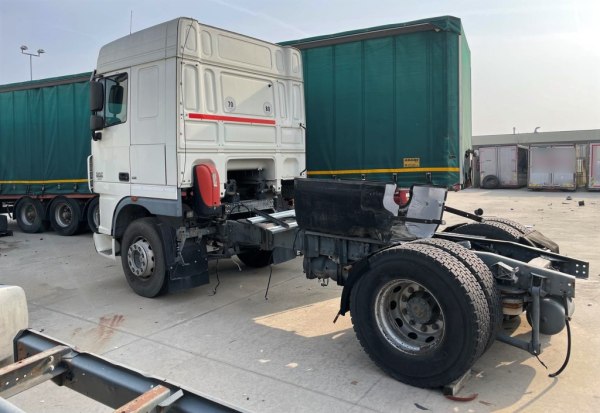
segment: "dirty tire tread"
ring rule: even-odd
[[[513,228],[521,233],[521,236],[526,235],[534,230],[529,228],[515,221],[508,219],[497,217],[484,217],[485,221],[488,222],[497,222],[502,224],[507,225]]]
[[[414,243],[408,243],[379,252],[370,258],[374,263],[369,271],[354,286],[351,293],[351,318],[356,335],[362,347],[375,364],[392,377],[407,384],[424,388],[440,387],[461,377],[485,351],[490,332],[490,315],[485,295],[479,283],[463,263],[445,251],[434,246]],[[474,334],[463,337],[464,345],[459,349],[452,348],[457,345],[450,337],[444,339],[441,345],[454,351],[448,358],[453,364],[431,376],[422,377],[422,371],[430,372],[421,359],[404,360],[405,365],[398,363],[407,358],[400,350],[394,349],[394,360],[384,359],[392,345],[382,342],[381,333],[375,326],[376,332],[369,331],[368,323],[372,309],[365,311],[353,310],[361,307],[358,302],[365,301],[364,294],[360,297],[362,287],[369,289],[369,284],[375,283],[386,267],[392,265],[389,260],[397,261],[400,267],[409,261],[409,267],[425,263],[432,268],[437,268],[448,276],[445,283],[452,285],[453,294],[462,290],[461,297],[466,299],[458,305],[467,310],[463,315],[469,319],[462,330],[469,330]],[[409,375],[406,371],[414,362],[419,362],[420,375]],[[378,349],[370,348],[370,342],[380,345]],[[445,297],[438,293],[435,298],[444,301]],[[444,322],[449,324],[456,323],[451,317]],[[399,268],[400,274],[408,269]],[[456,332],[447,331],[446,333],[450,336]],[[392,364],[399,365],[396,370]],[[417,276],[417,282],[422,282]],[[378,336],[374,340],[373,335]],[[376,349],[379,354],[375,354]]]
[[[454,242],[447,240],[434,238],[424,239],[413,242],[415,243],[435,246],[451,254],[467,267],[471,273],[477,280],[485,295],[490,315],[490,334],[484,351],[488,350],[494,342],[499,331],[502,325],[503,317],[501,296],[496,284],[494,277],[487,265],[473,252],[466,248]]]
[[[518,242],[522,235],[519,231],[512,227],[503,223],[491,221],[491,222],[476,223],[471,223],[463,225],[450,232],[454,233],[468,235],[484,236],[493,239]]]

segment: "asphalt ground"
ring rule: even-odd
[[[68,343],[126,365],[175,382],[248,411],[265,412],[451,412],[565,412],[596,412],[600,403],[600,324],[597,316],[600,304],[600,193],[580,192],[533,192],[525,190],[466,190],[448,194],[447,205],[470,211],[482,207],[487,215],[509,218],[534,227],[560,245],[561,253],[591,262],[589,280],[577,280],[575,313],[572,321],[573,345],[570,364],[562,375],[553,379],[547,376],[565,360],[566,332],[542,339],[543,352],[540,358],[548,368],[522,350],[497,342],[475,363],[472,376],[458,396],[477,395],[470,403],[446,399],[440,391],[415,388],[393,380],[373,364],[358,343],[348,316],[332,322],[338,310],[341,288],[332,283],[326,287],[304,277],[301,259],[274,266],[267,300],[265,296],[270,269],[248,269],[229,259],[210,264],[211,284],[151,300],[136,296],[129,288],[122,273],[121,264],[96,255],[90,233],[65,238],[51,233],[23,234],[12,220],[8,223],[15,235],[0,238],[0,283],[22,286],[27,294],[30,316],[30,327]],[[8,400],[28,412],[98,412],[113,411],[54,383],[44,383]],[[529,328],[524,316],[505,326],[513,335],[525,337]],[[446,214],[444,218],[449,225],[465,219]],[[215,294],[217,268],[220,282]]]

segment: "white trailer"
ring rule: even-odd
[[[588,187],[589,190],[600,190],[600,143],[591,143],[589,150],[589,165],[588,172],[589,170]]]
[[[538,146],[531,145],[530,149],[529,160],[529,173],[528,188],[533,189],[555,189],[576,190],[576,153],[574,145]]]
[[[480,147],[478,151],[480,182],[480,186],[487,189],[502,188],[517,188],[527,186],[528,151],[526,147],[518,145],[508,145],[506,146],[496,146]]]

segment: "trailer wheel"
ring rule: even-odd
[[[16,207],[15,216],[18,225],[23,232],[28,233],[35,233],[42,232],[45,228],[44,222],[45,212],[44,206],[42,204],[39,200],[28,197],[25,197],[18,201]]]
[[[93,233],[97,233],[100,222],[99,200],[97,197],[92,199],[92,201],[88,204],[86,216],[87,220],[88,227],[90,228]]]
[[[481,187],[485,189],[494,189],[498,188],[500,183],[498,178],[496,176],[492,175],[488,175],[482,180]]]
[[[50,206],[50,212],[49,216],[51,225],[55,232],[64,236],[70,236],[75,234],[79,230],[82,213],[82,209],[78,201],[61,196],[55,199]]]
[[[465,224],[456,228],[452,229],[452,233],[468,235],[482,236],[493,239],[500,240],[518,242],[522,235],[519,231],[512,227],[502,223],[486,221],[487,222]]]
[[[413,243],[432,245],[447,252],[456,258],[468,268],[479,284],[485,296],[490,315],[490,334],[484,351],[488,350],[494,342],[503,322],[502,302],[500,293],[498,289],[493,275],[485,263],[474,253],[468,249],[452,241],[434,238],[415,241]]]
[[[135,220],[127,227],[121,242],[121,256],[122,266],[128,283],[135,293],[143,297],[152,298],[163,293],[167,280],[165,262],[165,256],[161,239],[154,218],[149,217]]]
[[[446,252],[433,246],[414,244],[406,244],[383,251],[371,257],[369,269],[352,289],[350,306],[353,325],[358,338],[365,351],[376,364],[393,377],[407,384],[420,387],[437,387],[447,384],[463,375],[484,351],[490,332],[490,317],[485,296],[478,282],[463,264]]]
[[[272,263],[272,251],[268,251],[262,250],[254,249],[238,253],[237,256],[247,267],[254,268],[262,268],[267,266]]]

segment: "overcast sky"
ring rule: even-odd
[[[512,133],[513,127],[519,132],[531,132],[538,126],[544,131],[600,128],[600,0],[594,0],[411,1],[397,0],[344,1],[340,0],[256,0],[252,1],[230,0],[0,0],[0,85],[29,80],[29,58],[21,55],[19,47],[26,44],[32,52],[42,47],[46,52],[39,58],[33,58],[33,79],[91,71],[95,67],[97,52],[102,45],[129,33],[131,10],[133,32],[179,16],[192,17],[204,23],[274,42],[444,15],[461,17],[472,55],[473,134]]]

